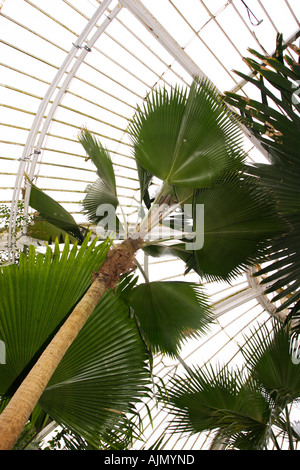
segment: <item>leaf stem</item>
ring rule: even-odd
[[[135,230],[135,234],[140,233],[141,233],[141,238],[145,238],[144,237],[145,224],[147,228],[148,227],[150,218],[152,215],[154,209],[158,204],[159,201],[164,194],[168,184],[167,180],[165,180],[161,186],[159,191],[149,211],[138,225]],[[148,233],[148,230],[145,232]]]
[[[290,450],[294,450],[294,445],[293,441],[292,432],[290,421],[290,417],[288,408],[286,405],[285,407],[286,421],[287,431],[288,435],[289,443]]]
[[[281,450],[280,446],[279,445],[276,437],[272,429],[271,431],[271,436],[275,446],[277,450]]]
[[[140,263],[135,259],[135,263],[138,268],[143,276],[147,284],[151,283],[150,282],[148,277],[145,271],[142,267]]]

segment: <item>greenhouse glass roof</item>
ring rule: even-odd
[[[177,85],[189,86],[195,76],[206,77],[211,80],[220,92],[235,91],[242,95],[255,97],[258,91],[234,72],[252,73],[243,58],[250,55],[248,48],[253,49],[264,55],[271,55],[275,52],[277,34],[282,32],[284,45],[299,44],[300,28],[300,0],[123,0],[52,0],[48,2],[37,0],[2,0],[0,19],[0,162],[1,168],[0,203],[11,208],[8,235],[0,239],[1,249],[7,249],[12,257],[15,249],[29,242],[25,226],[21,236],[15,236],[18,201],[24,200],[25,210],[30,213],[29,202],[30,187],[26,182],[26,177],[64,206],[79,223],[84,223],[81,205],[87,185],[95,180],[95,172],[78,140],[79,131],[85,127],[95,134],[112,155],[117,181],[118,196],[125,214],[135,216],[138,205],[138,178],[130,141],[127,134],[128,124],[137,108],[154,87]],[[217,360],[239,363],[239,347],[243,340],[243,333],[257,321],[267,321],[274,308],[250,275],[246,273],[230,285],[207,282],[206,286],[215,307],[216,323],[210,334],[202,339],[188,342],[182,351],[181,358],[187,364]],[[183,279],[184,265],[173,258],[160,260],[143,256],[140,261],[151,280]],[[168,448],[208,448],[209,436],[198,435],[191,438],[182,437],[167,442]],[[267,161],[267,157],[258,141],[245,129],[245,146],[251,161]],[[170,372],[181,370],[182,365],[160,356],[155,366],[155,374],[165,377]],[[157,440],[165,416],[157,409],[154,428],[149,431],[149,442]],[[198,281],[197,275],[189,273],[189,278]],[[287,54],[293,54],[287,46]]]

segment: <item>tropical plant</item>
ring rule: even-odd
[[[82,430],[82,436],[95,445],[100,442],[101,426],[109,422],[111,430],[123,426],[125,435],[125,425],[129,428],[129,422],[124,413],[134,413],[133,402],[145,395],[147,379],[150,375],[147,366],[147,353],[133,320],[128,317],[128,308],[119,295],[107,292],[72,345],[56,370],[39,400],[37,408],[42,410],[44,415],[73,428]],[[5,268],[1,274],[1,304],[1,334],[6,346],[6,364],[0,368],[1,396],[10,396],[22,381],[35,359],[51,340],[59,326],[82,297],[90,284],[91,273],[103,264],[109,245],[106,241],[96,247],[94,242],[88,245],[88,237],[78,250],[75,244],[71,250],[67,239],[61,255],[56,242],[54,253],[49,247],[46,254],[36,253],[35,247],[30,247],[28,258],[22,252],[18,266],[14,264]],[[121,443],[115,438],[115,446]],[[76,414],[74,423],[74,407],[76,407]],[[87,342],[86,335],[90,338]]]
[[[173,415],[169,430],[176,433],[181,432],[195,434],[204,431],[214,431],[216,436],[212,448],[217,445],[223,449],[260,450],[271,448],[272,444],[278,449],[280,448],[276,435],[280,432],[288,443],[285,448],[294,449],[296,442],[300,440],[300,436],[291,422],[290,413],[290,405],[299,401],[300,393],[300,368],[291,359],[289,344],[289,333],[287,329],[283,328],[281,323],[274,322],[274,326],[271,330],[266,324],[257,326],[246,339],[245,343],[241,351],[245,360],[245,370],[241,370],[219,365],[215,366],[208,364],[203,367],[190,368],[184,378],[176,376],[171,379],[167,392],[162,387],[161,396],[171,416]]]
[[[10,206],[7,204],[0,204],[0,266],[10,262],[10,260],[7,252],[8,236],[8,230],[10,222],[10,214],[11,216]],[[17,210],[15,225],[15,231],[18,236],[16,238],[16,244],[15,257],[18,258],[20,251],[20,244],[18,247],[19,238],[23,237],[22,236],[22,229],[25,222],[24,209],[24,204],[22,201],[18,201]],[[32,219],[32,216],[28,216],[28,222],[30,223]]]
[[[83,206],[89,220],[105,229],[108,238],[99,244],[96,238],[89,244],[90,237],[61,206],[32,184],[30,204],[38,213],[36,221],[48,224],[64,237],[67,233],[76,242],[71,250],[67,237],[61,256],[56,241],[54,253],[49,247],[43,255],[30,248],[28,257],[22,256],[19,264],[6,267],[1,273],[1,313],[0,334],[7,347],[7,364],[1,368],[1,396],[11,398],[0,416],[0,448],[11,448],[36,406],[40,406],[51,418],[77,433],[93,445],[106,438],[118,447],[125,445],[117,432],[128,428],[128,415],[135,413],[134,404],[148,393],[149,366],[146,355],[157,351],[176,356],[187,334],[199,335],[206,331],[213,317],[209,302],[201,285],[187,282],[171,282],[153,283],[145,275],[145,284],[138,284],[132,273],[136,268],[135,254],[140,248],[156,255],[169,251],[201,275],[226,280],[232,278],[252,263],[263,258],[271,240],[283,227],[269,193],[251,176],[244,173],[245,155],[241,145],[242,137],[240,127],[209,82],[195,80],[189,90],[179,87],[155,90],[137,110],[129,129],[140,179],[141,197],[149,211],[132,231],[127,223],[121,226],[115,212],[119,205],[112,164],[109,154],[87,129],[78,138],[97,169],[97,181],[88,187]],[[192,225],[189,233],[181,232],[178,243],[146,238],[150,231],[170,218],[172,223],[176,223],[178,214],[187,217]],[[112,242],[110,221],[97,209],[103,205],[110,210],[116,221],[113,229],[123,240]],[[160,179],[161,186],[155,200],[150,199],[148,191],[152,178]],[[197,225],[198,205],[207,206],[205,227]],[[204,246],[199,250],[197,238],[205,238]]]
[[[250,52],[260,61],[250,58],[245,58],[246,62],[253,71],[253,76],[248,76],[239,72],[235,72],[241,77],[260,91],[261,100],[256,100],[233,93],[226,93],[226,101],[240,112],[242,121],[261,143],[268,154],[271,163],[261,164],[254,164],[248,167],[247,171],[258,178],[262,185],[269,188],[277,202],[279,211],[286,220],[288,229],[284,236],[278,238],[272,245],[272,251],[269,258],[269,263],[261,267],[255,275],[262,278],[262,285],[266,285],[266,294],[272,294],[272,301],[276,303],[278,312],[290,307],[292,316],[296,317],[299,311],[300,295],[300,194],[299,186],[300,170],[300,103],[298,98],[300,83],[300,69],[299,65],[300,49],[293,45],[288,46],[294,55],[284,54],[284,48],[281,34],[277,35],[276,53],[271,57],[262,55],[250,48]]]

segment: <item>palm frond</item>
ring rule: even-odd
[[[117,196],[116,191],[116,184],[114,171],[112,162],[109,153],[95,137],[87,130],[83,129],[79,136],[79,140],[86,152],[89,158],[90,158],[97,169],[97,173],[104,183],[112,195]]]
[[[193,230],[196,240],[202,241],[201,248],[193,248],[191,241],[183,238],[180,242],[167,246],[158,243],[144,247],[144,251],[153,256],[172,255],[178,257],[184,261],[187,267],[186,272],[193,270],[204,278],[215,281],[225,280],[230,281],[250,266],[266,259],[269,255],[269,248],[272,240],[276,239],[279,235],[288,231],[286,221],[279,215],[271,193],[268,189],[261,187],[256,177],[241,172],[237,173],[227,174],[214,183],[210,187],[194,190],[193,203]],[[204,222],[197,224],[196,209],[200,205],[204,206]]]
[[[240,371],[233,371],[227,368],[205,366],[201,367],[194,367],[184,379],[176,377],[171,380],[166,397],[168,410],[174,417],[171,422],[170,429],[175,432],[182,432],[193,434],[208,430],[213,431],[218,431],[218,440],[223,442],[224,446],[229,446],[238,441],[243,435],[247,436],[251,448],[262,448],[265,443],[271,409],[267,398],[260,392],[249,378],[243,380]]]
[[[213,317],[207,297],[199,285],[186,282],[151,282],[136,286],[131,292],[128,299],[128,303],[132,308],[137,319],[148,346],[152,348],[154,352],[161,351],[171,355],[176,355],[182,343],[186,340],[188,336],[196,336],[208,330],[213,319]]]
[[[87,233],[83,231],[66,209],[47,194],[31,182],[30,198],[29,205],[39,213],[35,217],[40,221],[46,222],[48,224],[44,229],[46,228],[46,237],[47,241],[55,234],[55,236],[63,237],[66,233],[80,242],[82,242]],[[30,227],[30,232],[33,236],[35,235],[39,236],[40,226]],[[58,233],[54,233],[54,227],[61,229]],[[43,240],[45,236],[45,232],[42,238]]]
[[[263,56],[255,51],[249,50],[253,55],[260,59],[260,63],[247,57],[246,61],[253,70],[259,74],[259,78],[243,77],[259,89],[262,97],[261,102],[230,93],[226,93],[226,101],[237,108],[240,112],[244,123],[262,144],[267,151],[271,161],[268,165],[258,164],[251,166],[249,171],[259,178],[260,184],[268,188],[271,192],[279,211],[286,220],[288,229],[282,232],[281,236],[274,240],[270,250],[269,263],[254,275],[262,277],[262,284],[267,284],[266,294],[273,294],[272,302],[277,303],[278,312],[292,306],[300,299],[299,223],[300,219],[299,209],[299,186],[300,164],[299,154],[300,138],[300,107],[295,98],[295,93],[299,87],[300,73],[299,63],[287,55],[283,56],[282,34],[278,34],[276,44],[276,53],[273,57]],[[296,46],[291,46],[294,52],[299,55],[300,51]]]
[[[101,301],[83,329],[69,349],[58,367],[40,399],[40,405],[54,419],[68,428],[78,433],[93,445],[98,445],[102,441],[109,442],[111,446],[119,446],[125,435],[125,429],[134,433],[133,424],[127,416],[136,413],[134,404],[140,401],[149,393],[149,372],[147,364],[147,354],[134,320],[129,318],[127,306],[110,291]]]
[[[246,360],[247,366],[250,370],[257,383],[267,391],[277,405],[282,409],[288,404],[300,397],[300,371],[298,365],[294,364],[290,353],[289,340],[290,339],[288,330],[282,327],[282,325],[275,321],[271,333],[265,325],[259,326],[252,331],[247,339],[242,352]]]
[[[136,414],[135,405],[146,394],[149,374],[147,363],[147,353],[134,319],[130,318],[128,306],[112,292],[108,292],[104,297],[61,361],[39,401],[39,406],[53,419],[77,433],[94,445],[99,445],[100,439],[109,434],[116,436],[120,428],[131,432],[127,414]],[[7,351],[5,367],[0,367],[0,393],[2,397],[11,397],[19,384],[77,303],[91,284],[93,271],[97,271],[105,259],[110,245],[108,241],[98,244],[96,239],[89,243],[88,237],[79,248],[75,245],[71,248],[67,239],[61,254],[57,241],[53,251],[48,247],[45,254],[37,253],[33,246],[29,248],[28,259],[22,252],[19,264],[7,266],[0,271],[0,339],[5,342]]]
[[[88,288],[92,281],[92,272],[97,271],[105,259],[110,243],[106,241],[96,247],[96,240],[89,244],[89,237],[87,237],[79,248],[75,245],[71,247],[67,238],[61,254],[57,241],[53,251],[49,246],[44,254],[38,253],[33,246],[29,247],[28,260],[25,254],[21,253],[18,265],[10,265],[3,268],[0,273],[1,310],[0,323],[0,337],[5,342],[7,355],[5,367],[0,367],[0,395],[11,395],[41,351],[48,343],[58,328]]]
[[[89,220],[94,224],[99,224],[107,215],[106,213],[112,209],[113,221],[110,221],[110,225],[114,225],[111,231],[119,231],[121,225],[118,219],[115,215],[115,210],[119,203],[117,193],[116,183],[114,170],[111,158],[109,153],[102,145],[88,130],[84,129],[79,136],[79,140],[86,152],[88,156],[96,167],[98,177],[95,182],[87,186],[86,191],[87,194],[83,201],[83,211]]]
[[[223,172],[232,169],[240,168],[245,156],[241,146],[241,132],[239,126],[223,104],[213,86],[206,80],[199,83],[195,80],[189,91],[174,86],[169,92],[164,88],[155,91],[147,98],[143,108],[139,108],[128,130],[134,145],[134,155],[139,165],[151,174],[168,183],[174,185],[190,187],[202,187],[208,185]]]

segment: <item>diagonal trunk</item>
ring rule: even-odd
[[[103,265],[94,277],[94,281],[68,318],[54,337],[22,383],[0,416],[0,450],[11,450],[22,431],[33,410],[49,381],[66,352],[92,313],[106,291],[111,288],[115,287],[121,275],[134,267],[134,258],[136,251],[140,248],[142,243],[140,239],[136,240],[129,239],[114,248],[109,252]]]

